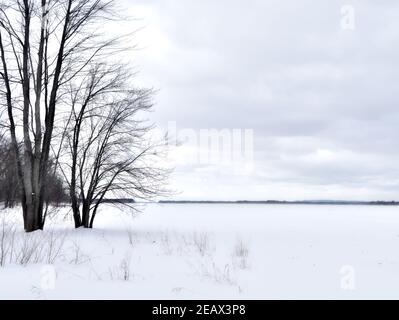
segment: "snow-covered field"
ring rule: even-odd
[[[94,230],[73,230],[71,221],[62,219],[62,215],[47,225],[45,232],[38,232],[32,235],[25,235],[18,229],[14,236],[6,231],[3,238],[3,262],[4,266],[0,267],[0,299],[265,299],[306,299],[399,298],[399,207],[359,206],[229,205],[149,204],[141,214],[132,216],[110,207],[104,207],[99,216]],[[12,217],[16,212],[0,211],[0,216]],[[10,239],[14,239],[13,250],[4,250],[10,247]]]

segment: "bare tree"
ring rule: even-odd
[[[100,27],[112,14],[114,0],[0,0],[0,58],[1,104],[6,107],[8,120],[7,125],[16,163],[18,179],[22,188],[21,197],[25,231],[30,232],[44,228],[45,218],[44,204],[45,198],[45,189],[56,116],[60,110],[67,108],[62,98],[71,80],[86,75],[88,64],[109,54],[113,50],[118,50],[115,46],[117,38],[106,39]],[[18,149],[21,143],[22,149]]]
[[[81,82],[75,82],[70,89],[70,103],[73,109],[66,122],[65,141],[68,150],[66,159],[61,165],[69,186],[75,227],[92,228],[99,206],[107,200],[122,197],[130,197],[136,199],[151,199],[166,192],[164,185],[168,172],[159,162],[166,141],[162,139],[160,143],[155,142],[150,137],[152,126],[148,124],[142,114],[152,109],[152,90],[132,88],[131,81],[133,74],[129,72],[126,66],[121,65],[93,64],[87,76],[83,78]]]

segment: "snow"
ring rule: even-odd
[[[99,214],[94,230],[74,230],[72,222],[61,214],[47,226],[45,231],[36,233],[28,240],[56,238],[55,247],[60,246],[60,251],[50,266],[46,258],[23,265],[15,261],[0,268],[0,299],[311,299],[399,299],[399,209],[393,206],[270,205],[208,204],[148,204],[140,214],[132,215],[110,206],[105,206]],[[15,210],[11,212],[1,211],[0,216],[14,217],[20,213]],[[27,236],[19,230],[17,236],[21,239]]]

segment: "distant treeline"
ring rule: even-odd
[[[106,199],[102,200],[102,203],[106,204],[119,204],[117,203],[124,204],[131,204],[135,203],[135,201],[134,199],[122,198],[118,198],[116,199]]]
[[[245,200],[235,201],[193,201],[185,200],[179,201],[167,200],[163,200],[158,202],[164,204],[267,204],[271,205],[275,204],[288,205],[367,205],[390,206],[394,206],[399,205],[399,202],[393,201],[336,201],[332,200],[298,201],[279,201],[275,200],[255,201],[249,201]]]

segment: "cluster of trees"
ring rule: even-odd
[[[22,191],[18,178],[18,176],[15,155],[11,144],[8,140],[0,138],[0,200],[4,205],[5,208],[12,208],[19,204]],[[57,206],[64,203],[68,203],[69,199],[69,194],[62,177],[58,172],[54,164],[54,160],[52,158],[46,178],[45,195],[45,203],[50,205]]]
[[[15,163],[16,163],[14,153],[11,144],[7,141],[1,138],[0,143],[0,201],[4,203],[5,207],[9,208],[14,207],[18,200],[20,196],[21,189],[18,181]]]
[[[123,62],[123,53],[129,48],[129,35],[115,35],[115,30],[107,31],[107,23],[116,19],[115,4],[113,0],[0,0],[0,83],[1,127],[6,133],[1,146],[1,196],[8,206],[14,205],[17,198],[21,204],[25,230],[30,232],[44,228],[48,203],[69,200],[76,227],[92,228],[99,207],[105,199],[117,196],[150,199],[164,193],[164,182],[168,172],[158,165],[163,144],[152,141],[149,135],[152,127],[142,114],[152,109],[152,90],[139,88],[133,84],[134,74],[129,66]]]

